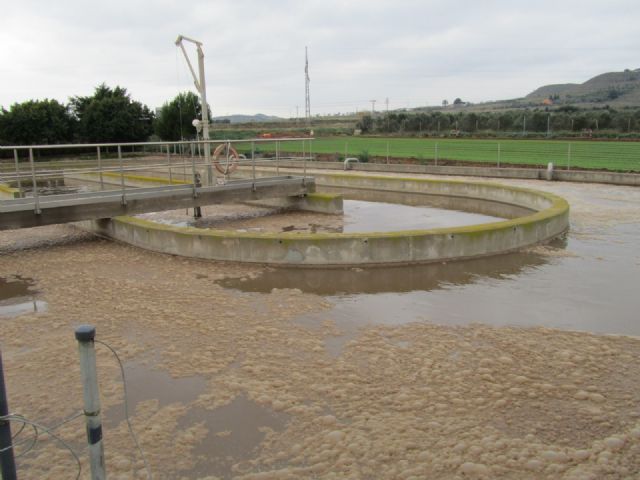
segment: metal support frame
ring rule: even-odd
[[[78,343],[83,390],[84,408],[91,473],[92,480],[105,480],[106,476],[100,405],[99,391],[97,377],[96,361],[94,340],[96,331],[92,325],[81,325],[75,331],[75,337]]]

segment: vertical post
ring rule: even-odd
[[[345,153],[344,155],[345,161],[348,156],[348,142],[345,142]]]
[[[195,164],[195,157],[192,157],[192,170],[193,190],[193,198],[197,198],[197,185],[198,183]]]
[[[304,144],[304,139],[303,142],[303,179],[302,181],[304,186],[306,179],[306,169],[307,165],[306,162],[306,158]]]
[[[526,136],[526,115],[523,114],[523,136]]]
[[[439,165],[438,164],[438,144],[436,141],[435,146],[435,153],[434,157],[435,161],[435,166]]]
[[[256,173],[255,166],[255,143],[253,140],[251,143],[251,148],[252,168],[252,172],[253,184],[252,189],[255,190]]]
[[[20,192],[21,197],[22,195],[22,191],[20,175],[19,168],[19,157],[17,149],[14,149],[14,157],[16,173],[17,185]]]
[[[7,418],[7,420],[0,420],[0,477],[4,480],[17,480],[15,460],[12,444],[12,438],[10,422]],[[1,350],[0,353],[0,417],[5,417],[9,415],[9,411],[4,377]]]
[[[95,340],[95,327],[88,325],[81,325],[75,331],[75,337],[78,342],[81,374],[83,386],[84,410],[86,426],[92,480],[106,480],[104,457],[104,448],[102,438],[102,428],[99,393],[97,377],[94,338]]]
[[[570,170],[571,154],[571,145],[569,142],[568,146],[567,157],[567,170]]]
[[[548,114],[547,123],[547,137],[551,136],[550,135],[550,113]]]
[[[37,181],[36,177],[34,160],[33,153],[33,149],[29,147],[29,158],[31,170],[32,178],[33,189],[35,201],[35,214],[41,214],[41,211],[39,207],[39,194],[37,186]]]
[[[386,151],[386,163],[389,164],[389,143],[387,140],[386,148],[387,146]]]
[[[279,175],[279,142],[280,141],[276,140],[276,174]]]
[[[171,163],[171,159],[170,155],[167,155],[168,167],[169,183],[172,184],[172,176]]]
[[[104,190],[103,174],[101,160],[101,149],[98,145],[97,150],[97,157],[99,173],[100,182],[100,186],[101,190]]]
[[[498,143],[498,156],[497,167],[500,168],[501,158],[501,145],[502,144]]]
[[[121,147],[119,144],[117,147],[117,151],[119,162],[120,170],[121,176],[120,174],[121,180],[122,197],[121,201],[122,205],[126,205],[126,198],[125,185],[124,176],[123,161]]]

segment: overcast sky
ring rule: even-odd
[[[371,109],[370,100],[377,99],[376,110],[384,109],[387,97],[390,109],[438,104],[457,97],[474,102],[519,97],[546,83],[582,82],[601,72],[640,68],[640,2],[636,0],[551,0],[523,1],[425,0],[367,1],[309,0],[194,0],[190,1],[82,0],[1,0],[0,55],[0,105],[7,108],[13,103],[33,99],[54,98],[65,103],[72,95],[90,95],[99,83],[127,88],[133,98],[155,109],[182,91],[194,89],[186,63],[173,42],[179,33],[204,42],[208,99],[215,115],[258,112],[283,116],[304,115],[304,53],[308,45],[312,114]],[[194,62],[196,49],[187,45]]]

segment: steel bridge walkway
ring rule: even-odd
[[[226,203],[240,202],[280,197],[299,196],[315,192],[315,181],[312,177],[300,176],[282,176],[230,181],[223,185],[197,187],[192,184],[186,184],[104,191],[98,191],[12,199],[0,201],[0,230],[14,229],[111,217]]]

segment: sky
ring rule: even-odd
[[[193,0],[189,1],[85,0],[0,0],[0,107],[32,99],[52,98],[66,104],[71,96],[89,96],[100,83],[126,88],[133,98],[155,109],[185,90],[196,91],[185,61],[174,42],[179,33],[198,40],[204,44],[207,97],[214,116],[261,113],[286,117],[305,116],[305,45],[309,56],[311,114],[322,114],[371,110],[374,99],[376,111],[390,109],[440,105],[457,98],[474,103],[525,96],[539,86],[554,83],[581,83],[600,73],[640,68],[640,3],[636,0],[581,1],[373,0]],[[194,45],[185,44],[193,63],[197,59]]]

